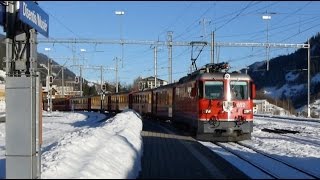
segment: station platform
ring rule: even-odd
[[[248,179],[247,176],[220,157],[212,152],[200,143],[191,137],[180,132],[171,126],[166,125],[164,122],[151,120],[143,120],[143,130],[142,134],[144,147],[142,161],[141,165],[142,169],[138,178],[139,179]]]

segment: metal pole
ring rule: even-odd
[[[120,16],[120,41],[122,41],[122,19]],[[121,43],[122,47],[122,53],[123,53],[123,43]],[[121,60],[123,57],[124,56],[121,56]],[[122,54],[122,55],[123,55],[123,54]]]
[[[157,86],[157,46],[154,46],[154,84],[155,82],[154,88],[158,87]]]
[[[47,111],[50,112],[50,83],[49,79],[50,69],[49,70],[50,63],[49,56],[48,58],[47,73]]]
[[[83,96],[82,87],[82,65],[80,65],[80,80],[79,78],[80,82],[80,96]]]
[[[52,86],[50,82],[49,85],[49,92],[50,106],[50,114],[52,111]],[[51,63],[52,65],[52,61],[50,58],[50,63],[49,70],[50,68],[49,72],[49,76],[53,75],[52,74],[52,68]]]
[[[103,67],[102,65],[100,71],[101,69],[101,85],[100,89],[101,87],[100,94],[100,101],[101,99],[100,106],[100,112],[103,112],[103,92],[104,94],[103,90],[102,85],[103,87],[102,83],[103,85]]]
[[[170,85],[172,82],[172,31],[169,31],[168,34],[168,54],[169,58],[168,56],[169,63],[168,67],[169,81]]]
[[[102,65],[100,70],[101,72],[101,87],[100,87],[102,91],[103,78],[103,67]]]
[[[211,36],[211,63],[214,63],[214,31],[212,31]]]
[[[267,22],[267,47],[266,51],[267,63],[267,72],[269,69],[269,47],[268,42],[269,44],[268,39],[268,19]]]
[[[307,109],[308,107],[308,117],[311,117],[310,112],[310,40],[308,40],[308,102],[307,107],[308,105]]]
[[[36,72],[37,76],[36,77],[36,149],[37,167],[37,177],[40,178],[41,178],[41,159],[42,151],[41,153],[42,135],[42,111],[41,107],[42,99],[42,92],[40,82],[40,72]]]
[[[64,66],[62,66],[62,92],[63,98],[65,96],[64,89]]]
[[[122,18],[120,17],[120,21],[119,25],[120,29],[120,35],[121,49],[122,52],[121,53],[122,66],[123,68],[123,50],[124,52],[123,45],[124,45],[122,37]],[[115,13],[116,15],[121,16],[125,14],[124,11],[115,11]]]
[[[115,61],[116,59],[116,93],[118,93],[118,58],[116,57]]]

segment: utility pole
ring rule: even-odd
[[[71,67],[75,66],[80,68],[80,75],[79,79],[80,83],[80,89],[82,90],[81,80],[83,80],[82,75],[82,70],[85,69],[99,69],[101,72],[101,88],[102,90],[103,80],[103,70],[117,70],[114,68],[108,68],[101,66],[92,66],[88,67],[90,66],[76,65],[72,65],[69,67]]]
[[[120,41],[122,42],[121,45],[121,54],[122,68],[123,66],[123,60],[124,48],[123,50],[124,43],[121,41],[123,41],[122,34],[122,20],[121,16],[122,16],[126,13],[123,11],[115,11],[115,14],[119,16],[120,16]]]
[[[311,116],[310,107],[310,45],[311,47],[310,42],[310,41],[308,38],[308,94],[307,92],[308,96],[307,104],[308,114],[308,118],[312,117]]]
[[[52,83],[54,82],[49,82],[49,93],[50,107],[50,111],[49,111],[51,114],[52,110]],[[48,66],[49,72],[49,77],[53,76],[52,75],[52,59],[50,59],[49,68]]]
[[[155,82],[154,88],[158,87],[157,86],[157,45],[155,45],[154,48],[154,84]]]
[[[51,91],[50,78],[49,80],[50,74],[50,61],[49,54],[48,52],[47,68],[46,86],[47,88],[47,111],[50,112],[51,112],[50,100],[51,96]],[[46,49],[44,50],[49,52],[50,50],[50,48],[44,48]]]
[[[117,57],[115,59],[116,63],[115,72],[116,70],[115,74],[116,72],[116,93],[118,93],[118,58]]]
[[[206,23],[209,23],[210,25],[211,21],[204,18],[199,22],[201,24],[202,22],[203,28],[203,37],[202,35],[204,41],[206,38]]]
[[[101,87],[100,94],[101,98],[99,99],[101,100],[100,105],[100,111],[103,112],[104,112],[103,109],[104,93],[103,84],[103,66],[101,66],[100,69],[101,73],[100,71],[101,75],[100,73],[101,77],[101,84],[99,85],[101,85],[100,89]]]
[[[211,63],[214,63],[214,31],[212,31],[211,36]]]
[[[64,68],[66,67],[62,66],[62,96],[65,97],[64,86]]]
[[[82,97],[83,96],[82,85],[82,65],[79,65],[80,69],[80,77],[79,82],[80,80],[80,96]]]
[[[65,63],[64,65],[51,65],[50,69],[51,69],[52,72],[50,73],[52,74],[53,71],[52,70],[53,67],[59,67],[60,68],[61,66],[61,70],[60,70],[56,76],[57,78],[58,76],[58,75],[60,72],[61,71],[62,75],[61,73],[61,84],[62,86],[61,93],[63,97],[65,96],[64,89],[64,72],[65,66],[64,68]],[[54,77],[53,80],[55,79]]]
[[[100,69],[101,83],[101,89],[102,91],[103,78],[103,67],[102,65]]]
[[[170,85],[172,82],[172,33],[173,33],[172,31],[168,31],[167,35],[168,33],[168,61],[169,59],[168,63],[168,67],[169,81]]]
[[[277,14],[273,12],[272,13],[268,13],[266,10],[266,15],[263,15],[262,18],[263,19],[267,21],[267,30],[266,28],[267,32],[266,31],[267,35],[267,39],[266,50],[266,55],[267,67],[267,71],[269,71],[269,52],[270,48],[269,41],[269,34],[268,36],[269,32],[269,20],[271,20],[271,14]]]

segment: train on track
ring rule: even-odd
[[[253,100],[256,94],[255,85],[249,75],[236,72],[228,73],[229,67],[227,63],[220,63],[218,64],[207,64],[202,68],[182,78],[177,82],[156,88],[142,91],[109,94],[86,97],[78,97],[55,99],[53,102],[53,110],[68,111],[74,110],[77,111],[97,111],[120,112],[125,109],[129,108],[134,110],[142,115],[154,117],[158,119],[170,119],[172,123],[177,123],[186,125],[195,132],[197,139],[208,141],[239,141],[251,138],[251,133],[253,130]],[[48,104],[44,101],[44,110]]]

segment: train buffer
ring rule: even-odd
[[[184,135],[179,135],[175,132],[164,127],[164,123],[150,120],[143,120],[143,128],[142,135],[144,148],[141,163],[141,170],[138,179],[153,179],[157,178],[164,179],[233,179],[248,179],[248,177],[227,162],[217,155],[213,154],[211,151],[195,140],[192,137]]]

